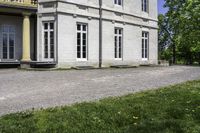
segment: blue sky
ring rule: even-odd
[[[163,14],[167,12],[167,9],[165,8],[163,8],[164,2],[164,0],[158,0],[158,8],[159,14],[162,13]]]

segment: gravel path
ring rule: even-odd
[[[104,97],[113,96],[117,96],[135,92],[165,86],[190,80],[200,79],[200,67],[174,66],[170,67],[145,67],[125,69],[115,69],[93,70],[75,71],[77,70],[61,71],[21,71],[14,69],[0,69],[0,115],[2,115],[13,112],[20,111],[33,108],[43,108],[62,105],[70,104],[78,102],[96,100]]]

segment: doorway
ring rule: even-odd
[[[2,56],[3,60],[13,60],[15,57],[15,27],[11,25],[3,25],[2,28],[2,40],[3,44],[2,51],[3,55]]]

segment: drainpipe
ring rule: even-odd
[[[58,1],[56,1],[56,65],[58,65],[58,10],[57,12],[58,5]]]
[[[102,0],[99,0],[99,68],[103,67],[102,66]]]

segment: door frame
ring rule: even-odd
[[[55,21],[50,21],[52,20],[48,21],[42,21],[42,60],[45,61],[55,61],[56,59],[56,47],[55,38],[56,40],[55,33],[56,35],[55,30]],[[45,58],[44,47],[44,33],[46,30],[44,28],[44,24],[47,23],[48,23],[48,30],[47,29],[48,35],[48,58]],[[54,58],[50,58],[50,53],[51,55],[50,50],[50,45],[51,47],[50,40],[50,32],[52,31],[49,27],[50,27],[50,23],[53,23],[54,27],[53,31],[54,35],[53,34],[54,40]]]
[[[1,60],[4,61],[13,61],[17,59],[15,59],[16,55],[15,56],[16,52],[16,27],[13,25],[7,25],[5,24],[1,26],[1,38],[2,42],[1,51],[2,52],[1,56]],[[7,38],[7,59],[3,58],[3,35],[6,34]],[[13,34],[14,38],[13,37],[14,44],[13,57],[11,60],[10,55],[10,50],[9,52],[10,48],[9,49],[10,45],[10,41],[9,43],[10,38],[10,34]],[[3,28],[6,27],[8,28],[8,31],[7,32],[3,31]],[[14,31],[12,32],[9,31],[10,27],[13,27]]]

